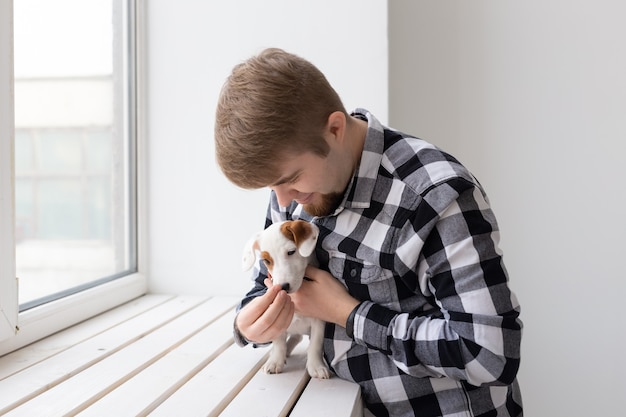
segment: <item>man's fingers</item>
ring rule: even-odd
[[[266,311],[273,302],[280,291],[280,287],[276,288],[270,287],[266,293],[262,296],[258,297],[253,300],[244,308],[240,314],[240,318],[239,325],[246,327],[251,325],[259,319]]]
[[[295,311],[295,306],[291,299],[286,292],[282,291],[279,295],[285,297],[285,302],[281,311],[277,317],[275,323],[275,329],[281,329],[279,333],[280,333],[289,326],[293,318]]]
[[[282,332],[290,322],[293,315],[293,310],[294,308],[290,298],[283,290],[277,296],[274,301],[260,317],[249,327],[256,333],[272,339]]]

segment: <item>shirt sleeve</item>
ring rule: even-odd
[[[519,305],[508,285],[508,277],[498,245],[499,235],[497,224],[486,197],[479,186],[468,181],[457,179],[435,187],[423,195],[419,205],[400,234],[396,255],[396,269],[405,285],[434,300],[439,311],[424,313],[399,313],[369,301],[362,302],[354,313],[351,329],[355,342],[389,355],[399,369],[413,376],[445,376],[478,386],[483,384],[508,385],[514,380],[519,366],[522,323],[519,318]]]

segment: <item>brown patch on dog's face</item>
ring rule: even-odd
[[[263,262],[266,266],[269,272],[273,271],[272,270],[274,265],[274,261],[272,257],[269,252],[265,251],[261,251],[261,258]]]
[[[307,239],[312,233],[312,229],[306,221],[299,220],[285,222],[281,227],[281,233],[287,238],[295,243],[299,247],[301,242]]]

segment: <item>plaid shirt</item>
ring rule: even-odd
[[[367,407],[377,416],[522,416],[522,401],[516,375],[520,361],[521,324],[518,302],[508,286],[508,278],[498,246],[498,227],[485,194],[477,180],[455,159],[427,142],[384,127],[367,110],[357,109],[353,115],[367,121],[369,126],[360,163],[340,206],[330,217],[312,217],[294,202],[288,208],[280,207],[272,192],[266,223],[299,218],[313,222],[321,229],[316,254],[321,268],[327,270],[346,286],[351,295],[362,301],[353,313],[346,328],[327,323],[324,346],[326,359],[337,376],[360,384]],[[263,284],[266,273],[261,264],[256,275],[255,287],[242,302],[242,306],[266,290]]]

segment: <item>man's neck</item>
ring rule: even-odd
[[[354,170],[359,164],[364,147],[368,129],[368,122],[361,119],[350,116],[348,120],[346,133],[348,137],[348,143],[350,147],[352,157],[354,162],[353,166]]]

